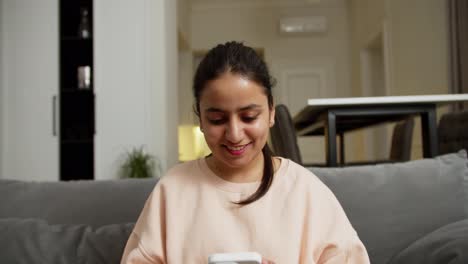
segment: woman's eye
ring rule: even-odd
[[[248,122],[246,123],[252,122],[257,119],[257,116],[251,116],[253,117],[248,116],[246,117],[244,117],[242,118],[244,122]]]
[[[224,119],[210,119],[209,122],[214,125],[219,125],[224,123]]]

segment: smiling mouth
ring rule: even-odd
[[[249,143],[244,145],[238,146],[232,146],[224,145],[229,152],[234,155],[239,155],[243,153],[246,147],[250,145],[252,143]]]

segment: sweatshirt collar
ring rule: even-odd
[[[215,186],[215,187],[224,191],[235,193],[250,194],[256,191],[259,186],[261,182],[259,181],[243,183],[238,183],[227,181],[220,177],[215,174],[207,165],[206,158],[203,158],[198,160],[199,167],[204,173],[207,177],[209,182]],[[283,171],[285,170],[287,166],[288,160],[280,157],[281,162],[280,166],[274,174],[273,182],[271,188],[275,185],[278,180],[278,176],[284,175]]]

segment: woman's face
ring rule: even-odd
[[[268,137],[269,129],[272,125],[274,120],[274,107],[270,110],[267,97],[262,86],[240,75],[227,72],[222,75],[218,78],[207,83],[202,92],[200,99],[200,124],[207,143],[213,154],[214,161],[220,165],[230,168],[237,169],[246,167],[262,158],[262,149],[265,145]]]

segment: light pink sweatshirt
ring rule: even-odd
[[[234,183],[225,181],[218,177],[208,168],[205,159],[180,164],[171,169],[159,182],[148,199],[124,250],[122,263],[135,263],[206,264],[209,255],[214,253],[256,251],[265,258],[273,261],[277,264],[312,263],[340,264],[347,263],[369,263],[367,252],[334,195],[313,173],[292,161],[282,158],[280,167],[274,176],[273,183],[266,195],[251,204],[241,207],[232,203],[246,198],[256,190],[260,183]]]

